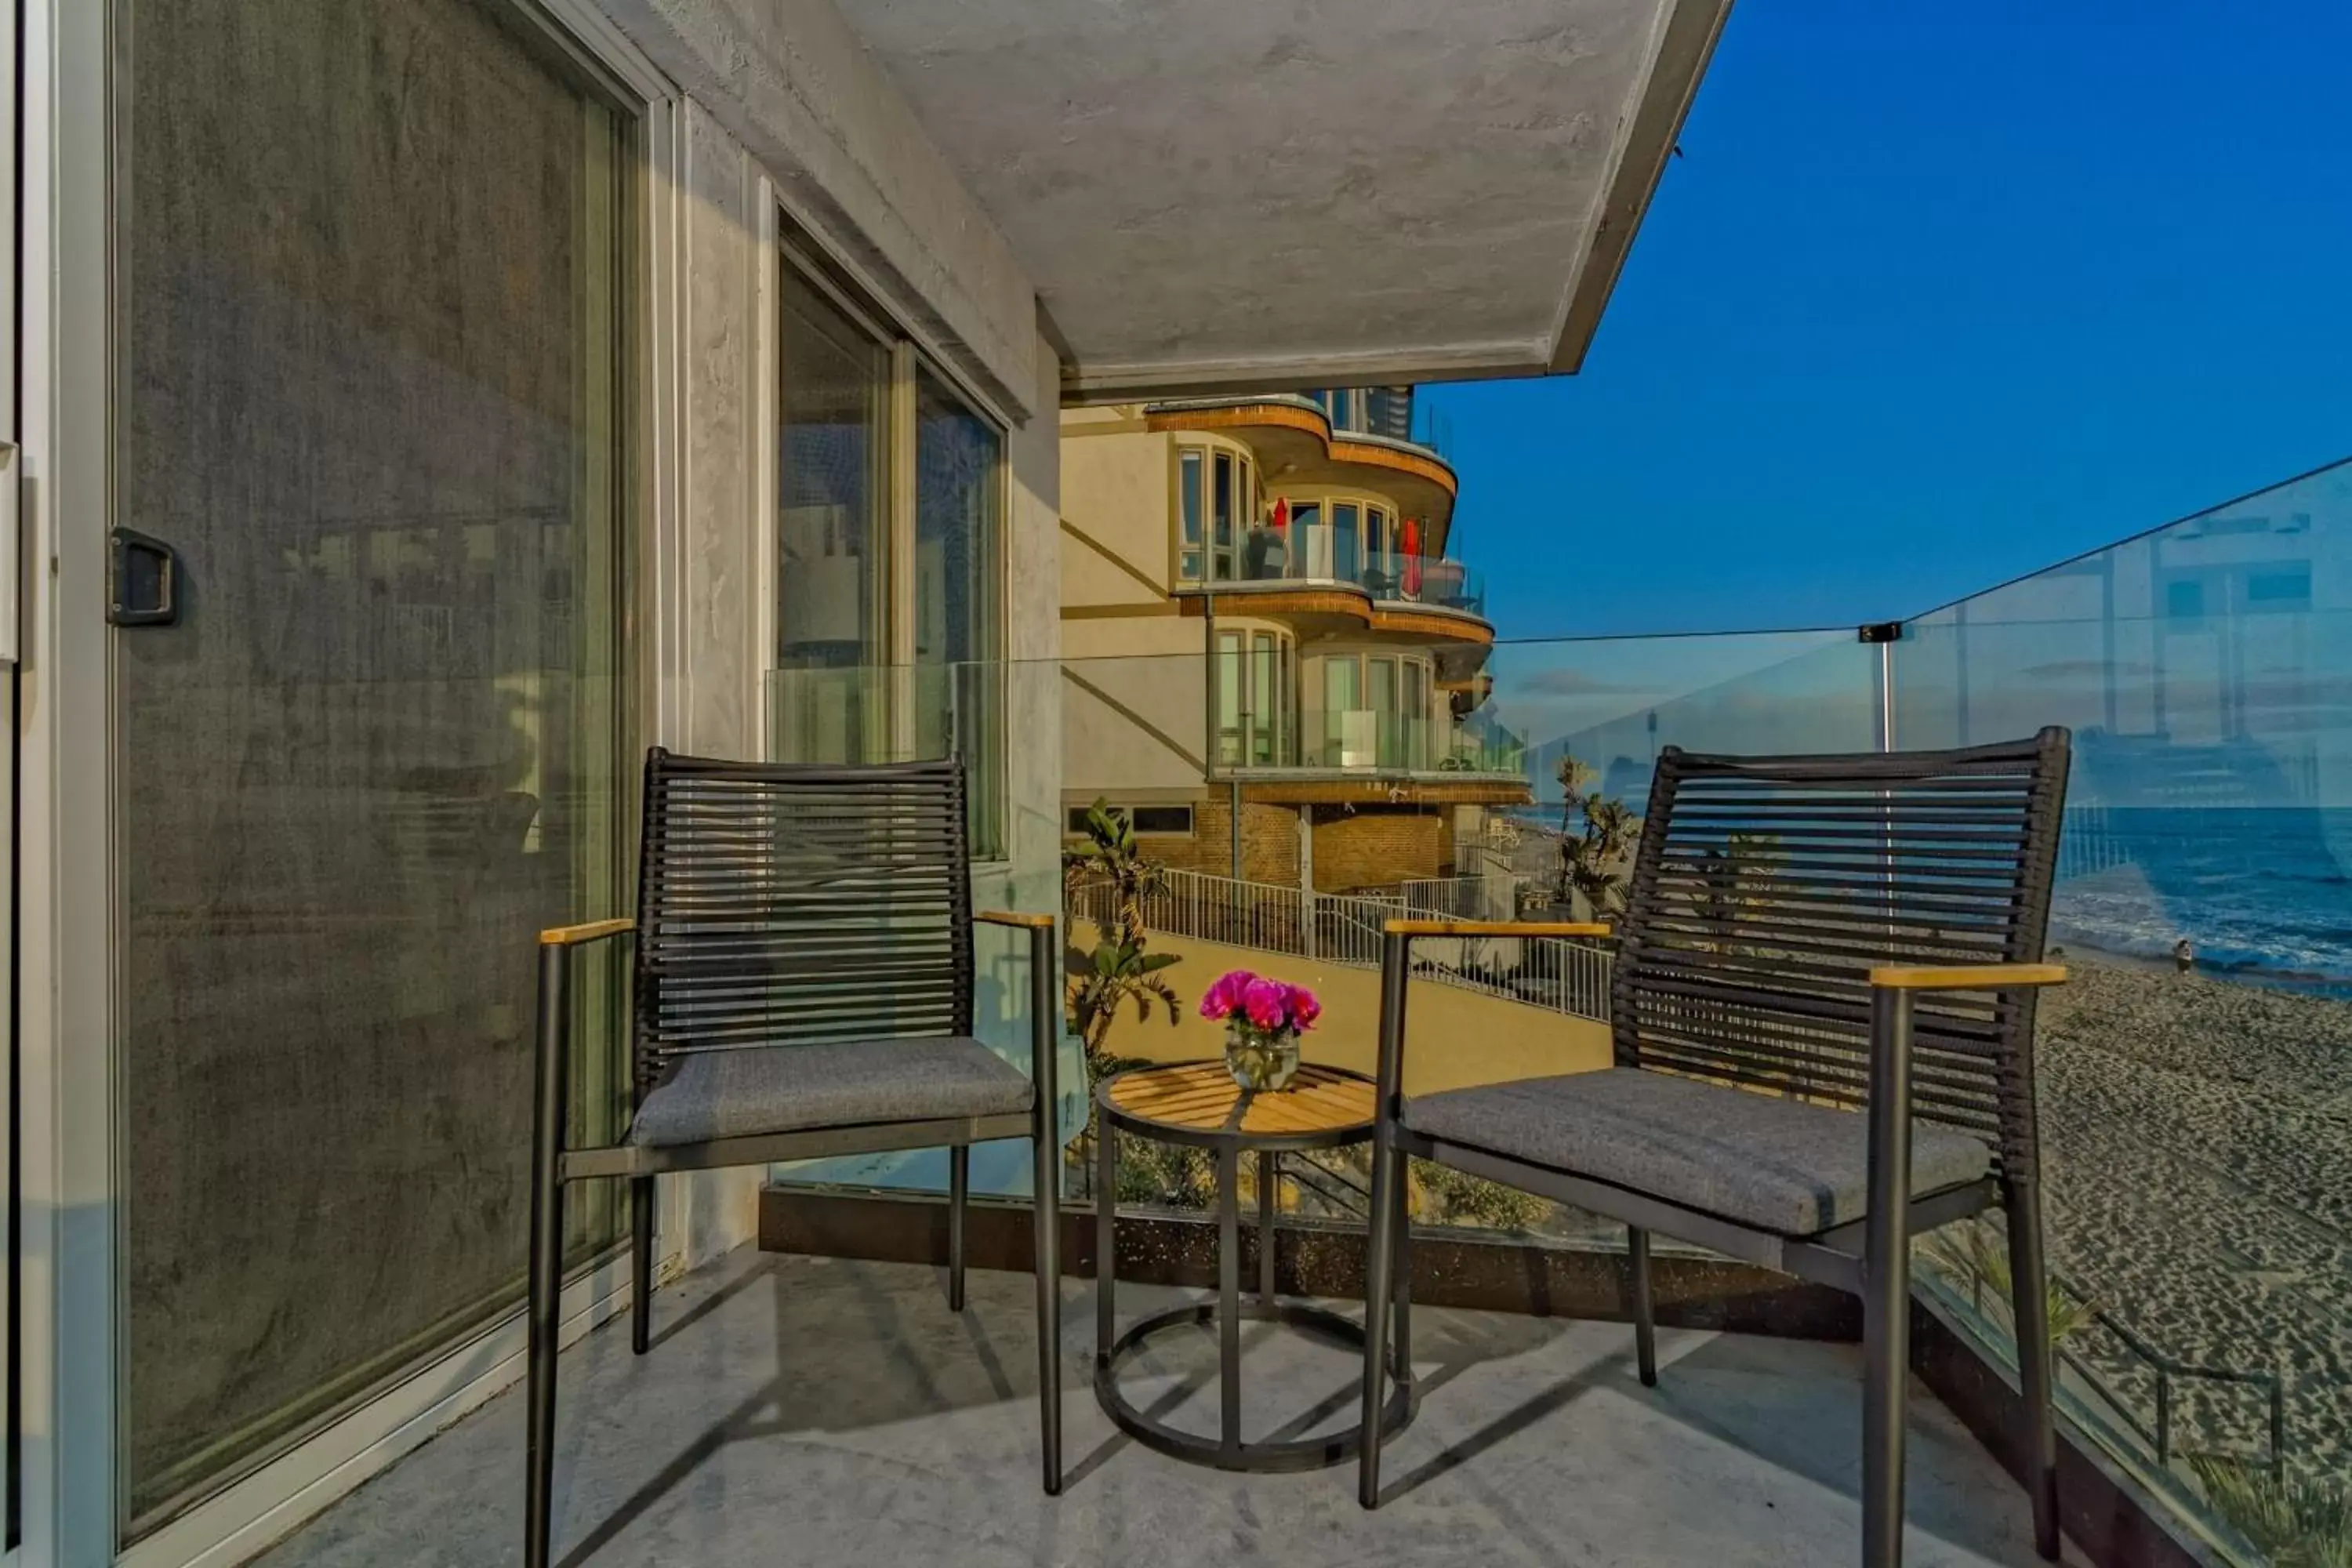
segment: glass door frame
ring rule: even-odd
[[[30,1568],[110,1562],[143,1568],[243,1558],[520,1376],[522,1309],[423,1358],[379,1394],[126,1549],[120,1544],[118,1461],[121,1337],[116,1248],[121,1184],[113,1026],[113,889],[127,869],[112,863],[110,777],[110,630],[104,616],[121,344],[113,275],[127,137],[116,126],[129,51],[128,0],[23,0],[22,445],[39,503],[26,508],[24,559],[42,564],[25,583],[18,743],[17,991],[23,1317],[19,1329],[25,1447],[21,1545],[9,1558]],[[634,400],[629,616],[635,621],[631,746],[678,733],[685,695],[660,673],[682,668],[684,565],[678,501],[679,216],[685,168],[680,101],[664,76],[589,0],[507,0],[608,85],[638,126]],[[566,1338],[626,1305],[627,1269],[614,1255],[566,1286]],[[671,1194],[656,1224],[683,1215]]]

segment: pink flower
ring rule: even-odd
[[[1258,1028],[1270,1031],[1286,1027],[1289,1022],[1290,988],[1280,982],[1254,977],[1246,986],[1242,996],[1243,1006],[1250,1022]]]
[[[1242,1008],[1246,989],[1259,978],[1252,973],[1243,969],[1226,973],[1213,982],[1202,997],[1199,1011],[1202,1017],[1212,1019],[1227,1019]]]
[[[1312,991],[1303,986],[1289,986],[1288,1006],[1294,1026],[1302,1030],[1312,1026],[1321,1012],[1319,1000]]]

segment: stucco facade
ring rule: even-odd
[[[1100,797],[1121,808],[1186,806],[1190,818],[1152,812],[1151,850],[1173,868],[1333,893],[1454,875],[1457,817],[1526,799],[1524,774],[1458,722],[1478,704],[1493,628],[1479,614],[1474,568],[1446,554],[1456,479],[1434,449],[1374,431],[1362,395],[1345,392],[1073,409],[1062,416],[1065,806],[1073,810]],[[1383,389],[1382,414],[1411,422],[1410,389]]]

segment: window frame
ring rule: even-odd
[[[1168,572],[1170,583],[1176,587],[1210,589],[1244,580],[1241,572],[1247,535],[1261,523],[1265,504],[1264,480],[1254,449],[1239,440],[1207,436],[1191,436],[1170,443]],[[1199,489],[1198,540],[1187,540],[1187,468],[1197,469]],[[1229,523],[1229,538],[1223,545],[1217,542],[1217,523],[1221,507]]]
[[[1138,837],[1192,837],[1196,831],[1197,820],[1194,805],[1190,802],[1110,802],[1104,804],[1106,811],[1125,822]],[[1084,819],[1091,805],[1066,805],[1063,837],[1067,841],[1087,837]],[[1146,826],[1138,814],[1145,812],[1182,812],[1183,826]]]
[[[1391,578],[1397,585],[1389,593],[1373,593],[1382,603],[1402,598],[1402,509],[1391,499],[1365,489],[1322,486],[1275,491],[1267,503],[1287,502],[1294,528],[1307,529],[1306,538],[1297,541],[1286,575],[1306,583],[1349,585],[1374,592],[1364,579],[1376,569]],[[1344,507],[1353,509],[1353,574],[1341,573],[1338,549],[1337,509]]]
[[[1295,683],[1297,663],[1296,634],[1285,627],[1251,624],[1220,625],[1210,655],[1216,694],[1213,732],[1210,740],[1213,772],[1285,767],[1292,763],[1301,701]],[[1270,698],[1271,716],[1259,699]]]
[[[1428,655],[1405,647],[1393,646],[1332,649],[1301,656],[1297,670],[1302,703],[1299,731],[1304,744],[1312,717],[1319,759],[1308,765],[1330,770],[1345,767],[1328,754],[1339,747],[1344,738],[1331,715],[1348,710],[1375,713],[1375,771],[1427,772],[1430,748],[1427,726],[1435,686],[1434,662]],[[1353,705],[1335,706],[1331,701],[1333,666],[1347,665]],[[1387,704],[1374,702],[1375,670],[1386,666]],[[1316,711],[1310,716],[1304,710],[1304,696],[1313,692]],[[1396,736],[1393,750],[1379,737]]]
[[[881,668],[907,674],[883,679],[879,730],[860,739],[866,752],[905,756],[916,750],[921,686],[917,668],[952,666],[916,658],[919,591],[918,511],[919,390],[924,377],[993,433],[997,451],[989,485],[995,538],[988,543],[989,579],[981,590],[983,647],[962,663],[991,671],[992,724],[976,756],[959,743],[967,768],[971,861],[976,865],[1003,865],[1010,858],[1009,743],[1003,726],[1013,505],[1011,424],[994,404],[877,299],[773,197],[763,208],[775,221],[775,233],[762,237],[772,274],[761,319],[766,405],[758,416],[765,438],[778,429],[785,365],[781,350],[783,268],[790,268],[889,352],[891,368],[882,465],[886,472],[877,585]],[[762,467],[769,489],[761,530],[762,592],[754,727],[764,756],[777,751],[768,680],[781,666],[780,453],[772,452]]]

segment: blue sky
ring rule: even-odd
[[[1490,610],[1505,637],[1847,624],[1913,613],[2352,452],[2352,124],[2345,118],[2352,10],[2340,0],[2272,0],[2236,10],[2175,4],[1745,0],[1734,14],[1581,375],[1424,390],[1447,421],[1463,488],[1455,539],[1488,576]]]

